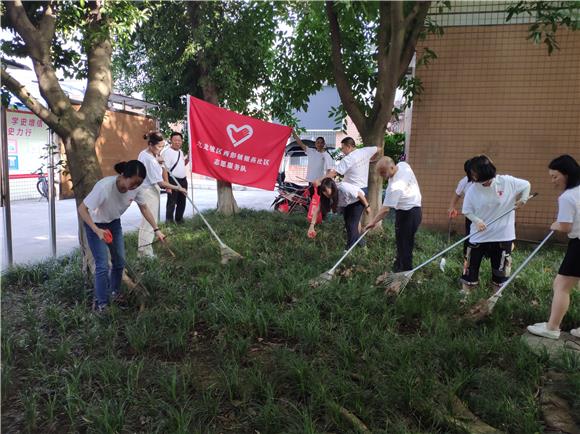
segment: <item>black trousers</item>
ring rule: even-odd
[[[511,256],[513,241],[506,241],[504,242],[495,242],[469,243],[465,260],[464,268],[464,272],[461,279],[462,283],[473,286],[478,284],[479,280],[479,272],[482,261],[484,257],[488,257],[491,261],[492,275],[492,282],[497,285],[501,285],[509,278],[511,271]]]
[[[421,207],[415,207],[408,210],[396,210],[395,221],[395,234],[397,251],[397,255],[393,265],[393,271],[397,272],[413,270],[413,251],[415,239],[415,235],[420,225],[422,218],[422,214]]]
[[[173,190],[171,194],[167,193],[166,214],[166,221],[170,222],[174,221],[174,211],[175,213],[175,222],[182,222],[186,204],[186,197],[181,193]],[[187,190],[188,187],[187,178],[176,178],[180,186]],[[177,185],[171,176],[168,181],[173,185]]]
[[[347,236],[347,243],[345,249],[347,250],[357,241],[360,236],[359,229],[359,224],[362,214],[365,208],[363,204],[359,201],[349,205],[344,208],[343,214]],[[364,245],[365,240],[361,240],[360,245]]]
[[[466,236],[470,234],[471,224],[471,220],[470,220],[467,218],[465,218],[465,234]],[[463,244],[463,252],[464,258],[465,258],[469,244],[469,239],[466,239]]]

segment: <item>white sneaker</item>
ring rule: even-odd
[[[575,337],[580,338],[580,327],[575,329],[570,330],[570,334]]]
[[[560,330],[549,330],[547,327],[547,323],[543,322],[544,323],[537,323],[533,325],[528,326],[527,329],[529,332],[535,335],[551,339],[559,339],[560,335]]]

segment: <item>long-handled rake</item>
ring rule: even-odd
[[[360,236],[346,252],[343,255],[333,267],[329,270],[323,273],[316,278],[310,279],[310,286],[315,287],[323,285],[327,283],[333,279],[335,272],[337,268],[342,262],[350,253],[369,231],[369,229],[365,230]]]
[[[385,293],[396,295],[403,291],[411,279],[414,273],[462,243],[470,237],[470,233],[460,240],[454,243],[410,271],[394,273],[386,273],[378,277],[376,281],[376,285],[381,285],[385,287]],[[485,225],[488,227],[494,223],[518,208],[517,204],[511,209],[503,213]],[[529,198],[535,197],[539,193],[533,193]]]
[[[229,261],[242,259],[244,257],[238,253],[223,242],[217,234],[203,215],[196,206],[188,194],[184,193],[185,196],[191,204],[196,213],[200,216],[203,221],[208,228],[210,232],[217,241],[220,247],[221,258],[221,264],[227,264]],[[180,185],[175,177],[169,169],[163,164],[168,173],[177,185]]]
[[[451,241],[451,232],[452,222],[452,218],[449,218],[448,225],[448,234],[447,243],[449,244]],[[439,267],[442,272],[445,272],[446,260],[447,259],[443,256],[440,261]]]
[[[515,271],[506,282],[504,282],[498,290],[488,299],[483,299],[477,302],[470,310],[466,317],[466,318],[477,322],[481,321],[491,314],[497,302],[502,295],[505,289],[515,278],[531,260],[543,246],[554,233],[554,231],[550,231],[547,235]]]

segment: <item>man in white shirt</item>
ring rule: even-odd
[[[368,182],[369,166],[372,159],[378,152],[378,147],[374,146],[365,147],[357,149],[355,142],[351,137],[345,137],[341,142],[341,150],[345,156],[335,167],[328,170],[325,176],[333,178],[338,175],[343,176],[342,182],[352,186],[356,189],[361,189],[365,195],[368,193]],[[359,199],[345,207],[343,212],[347,229],[347,250],[360,236],[360,228],[359,224],[363,212],[367,209]],[[361,240],[359,246],[364,247],[367,240]]]
[[[172,132],[170,139],[170,146],[164,149],[161,153],[166,168],[168,168],[173,176],[170,176],[164,169],[163,176],[164,180],[173,185],[177,185],[173,178],[175,177],[180,186],[187,190],[188,186],[187,179],[186,165],[189,163],[188,158],[181,149],[183,141],[183,137],[181,133],[177,132]],[[181,193],[167,190],[166,217],[166,221],[171,222],[182,223],[186,204],[186,197]]]
[[[413,269],[412,258],[415,236],[422,219],[421,202],[422,198],[417,180],[409,164],[405,162],[401,162],[395,165],[394,161],[389,157],[385,156],[378,161],[376,169],[380,176],[389,180],[382,207],[373,220],[365,229],[372,229],[386,216],[391,208],[396,209],[395,224],[395,232],[397,255],[393,267],[394,272],[407,271]]]
[[[302,150],[305,152],[308,159],[307,173],[306,178],[309,183],[312,183],[323,176],[326,172],[328,170],[334,167],[334,161],[326,149],[325,139],[322,137],[317,137],[315,143],[315,149],[308,147],[294,131],[292,133],[293,137]]]
[[[350,137],[346,137],[341,142],[341,149],[345,157],[333,168],[327,172],[327,176],[334,178],[337,174],[343,176],[343,181],[362,189],[367,195],[368,191],[368,182],[369,166],[371,161],[379,149],[375,146],[370,146],[357,149],[354,140]]]

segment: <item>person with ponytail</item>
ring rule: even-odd
[[[125,265],[125,252],[123,235],[120,218],[134,200],[137,204],[143,216],[151,225],[155,226],[155,219],[146,202],[143,192],[140,187],[147,175],[146,168],[139,160],[118,163],[114,167],[118,175],[106,177],[98,181],[90,192],[79,206],[78,211],[83,223],[89,247],[92,253],[95,264],[95,310],[104,311],[109,304],[111,299],[119,295],[121,281]],[[156,233],[160,241],[164,239],[163,233],[157,229]],[[107,249],[111,257],[111,269],[109,265]]]
[[[310,238],[316,237],[315,224],[320,223],[327,213],[332,210],[334,213],[339,212],[343,214],[344,221],[346,232],[346,243],[345,250],[347,250],[360,238],[359,224],[363,212],[370,214],[370,207],[363,190],[354,185],[344,181],[337,183],[331,178],[324,178],[321,180],[315,180],[313,186],[320,196],[320,205],[314,209],[310,221],[310,225],[307,233]],[[320,213],[322,214],[322,218],[318,218]]]
[[[154,219],[153,224],[144,218],[140,226],[138,241],[138,255],[143,256],[154,257],[152,244],[155,234],[159,229],[157,225],[160,207],[160,187],[170,190],[175,190],[181,194],[187,194],[187,191],[182,187],[171,184],[163,179],[163,160],[160,155],[164,145],[164,137],[156,130],[144,135],[144,139],[147,140],[147,148],[139,153],[138,160],[143,163],[146,168],[147,175],[143,182],[142,188],[145,201],[148,207],[152,212]]]
[[[569,241],[566,253],[553,284],[553,296],[549,321],[528,326],[527,330],[532,334],[552,339],[558,339],[560,335],[560,329],[561,323],[569,308],[571,291],[580,283],[580,165],[571,155],[563,155],[552,160],[548,167],[552,184],[560,193],[558,200],[558,216],[549,229],[567,234]],[[580,338],[580,327],[570,330],[571,335]]]

